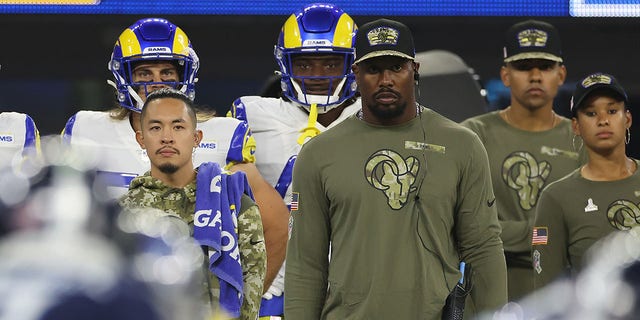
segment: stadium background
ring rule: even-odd
[[[3,5],[9,0],[0,0],[0,37],[2,44],[0,55],[0,110],[25,112],[33,117],[42,134],[58,134],[68,118],[80,109],[105,110],[113,106],[113,91],[105,82],[112,77],[106,68],[113,45],[121,31],[138,19],[153,16],[164,17],[181,27],[190,38],[201,60],[195,103],[215,108],[222,116],[236,97],[258,93],[277,67],[271,52],[281,26],[287,16],[307,1],[258,1],[266,14],[252,14],[257,7],[239,8],[250,14],[220,14],[233,9],[231,1],[190,1],[195,5],[206,2],[215,4],[213,14],[198,14],[190,11],[186,14],[171,14],[166,12],[186,12],[172,7],[142,6],[127,14],[92,13],[86,14],[45,11],[36,13],[26,13],[21,6]],[[392,18],[404,22],[413,30],[417,51],[440,49],[456,52],[473,69],[489,92],[490,109],[502,108],[508,104],[508,91],[499,84],[499,68],[501,64],[504,32],[512,23],[530,18],[537,18],[554,24],[560,30],[568,76],[555,104],[556,112],[567,115],[571,93],[577,79],[591,72],[602,71],[615,75],[629,92],[635,121],[632,131],[630,154],[640,159],[640,62],[638,55],[640,44],[640,19],[631,17],[571,17],[567,5],[557,6],[570,1],[527,1],[527,10],[520,10],[523,0],[491,2],[491,6],[462,12],[463,7],[448,7],[436,12],[417,1],[405,1],[404,7],[397,1],[333,1],[349,12],[359,25],[380,17]],[[101,5],[117,6],[114,2],[126,3],[126,1],[103,0]],[[501,8],[510,1],[520,6],[515,9]],[[625,0],[608,2],[627,4],[640,1]],[[450,94],[457,94],[454,87]],[[445,0],[441,3],[457,2]],[[405,3],[416,3],[413,7]],[[471,3],[475,1],[457,1]]]

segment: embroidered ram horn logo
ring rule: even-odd
[[[399,154],[390,150],[380,150],[375,153],[368,159],[365,169],[365,176],[368,182],[375,188],[383,192],[388,200],[388,204],[392,209],[397,210],[401,209],[407,202],[408,195],[417,189],[413,185],[419,170],[420,164],[417,158],[410,156],[405,159]]]

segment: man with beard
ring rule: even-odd
[[[207,271],[205,296],[216,311],[219,305],[223,312],[235,318],[253,320],[257,317],[266,269],[266,252],[260,212],[250,197],[251,193],[244,172],[233,173],[221,170],[217,163],[206,162],[194,169],[192,154],[202,140],[202,131],[196,129],[196,113],[191,100],[184,94],[172,88],[163,88],[149,94],[143,106],[140,118],[141,130],[136,132],[136,140],[147,153],[151,164],[151,170],[132,180],[128,192],[120,201],[121,206],[129,208],[149,208],[160,209],[168,215],[179,217],[189,225],[193,236],[205,251]]]
[[[506,269],[486,152],[476,135],[416,102],[415,87],[419,78],[412,35],[407,26],[396,21],[381,19],[362,25],[356,37],[356,60],[352,67],[362,100],[361,110],[338,125],[305,144],[299,154],[293,173],[292,231],[287,253],[285,319],[440,319],[447,297],[461,277],[457,267],[461,260],[474,267],[472,298],[477,311],[492,309],[506,303]]]

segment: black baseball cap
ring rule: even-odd
[[[627,105],[628,103],[628,97],[625,90],[619,83],[615,77],[611,75],[599,72],[591,74],[580,80],[577,84],[571,100],[570,108],[572,115],[576,115],[577,110],[581,108],[583,103],[589,95],[596,91],[602,92],[600,91],[608,92],[622,101]]]
[[[413,38],[410,29],[405,25],[397,21],[386,19],[380,19],[367,23],[360,27],[356,36],[355,47],[355,51],[356,59],[354,63],[358,63],[371,58],[383,56],[396,56],[412,60],[415,60],[415,50]]]
[[[527,59],[544,59],[559,62],[563,62],[560,37],[556,28],[552,25],[546,22],[535,20],[528,20],[514,24],[508,29],[506,33],[505,45],[503,49],[504,57],[504,63]]]

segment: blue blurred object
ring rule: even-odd
[[[189,235],[189,228],[182,220],[169,218],[164,213],[150,210],[120,212],[119,205],[101,198],[105,193],[105,186],[91,169],[86,167],[81,158],[63,147],[58,136],[43,138],[43,158],[26,165],[20,173],[10,169],[0,171],[0,287],[0,319],[66,320],[85,319],[159,320],[178,319],[204,319],[210,307],[201,297],[202,274],[201,270],[202,252]]]
[[[179,14],[194,15],[287,15],[310,2],[299,0],[282,1],[278,0],[257,0],[249,1],[227,0],[192,0],[188,1],[176,0],[87,0],[85,5],[6,5],[0,6],[0,13],[77,14],[112,14],[175,15]],[[406,0],[389,1],[381,0],[357,1],[337,0],[332,2],[342,7],[353,15],[404,16],[569,16],[569,1],[545,0],[530,1],[526,0],[505,0],[494,2],[484,2],[479,6],[477,1],[465,0],[416,1]]]

